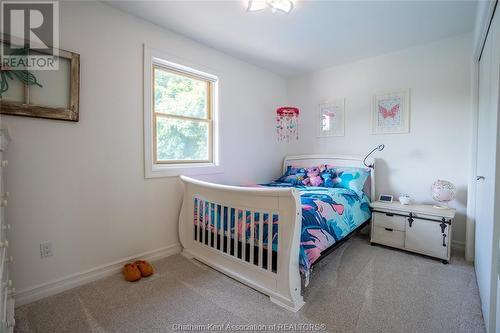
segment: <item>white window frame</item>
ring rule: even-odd
[[[186,175],[191,176],[196,175],[222,173],[223,169],[220,160],[220,142],[218,98],[218,87],[219,79],[217,75],[209,74],[208,71],[212,71],[201,66],[187,62],[176,57],[144,45],[144,144],[145,178],[172,177],[182,175]],[[154,127],[153,100],[154,87],[152,82],[154,65],[168,68],[207,80],[212,82],[212,98],[210,98],[212,117],[212,161],[205,163],[196,162],[192,163],[174,163],[170,164],[162,163],[154,164],[154,134],[156,130]]]

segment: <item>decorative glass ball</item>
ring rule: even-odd
[[[451,182],[444,180],[437,180],[432,184],[431,189],[431,194],[433,199],[439,202],[447,203],[455,198],[456,192],[456,188]]]

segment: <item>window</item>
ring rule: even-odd
[[[211,104],[213,83],[209,80],[184,73],[165,67],[154,65],[153,69],[154,145],[154,164],[191,163],[209,163],[213,162],[212,139],[212,109]]]
[[[222,172],[218,154],[218,123],[217,100],[218,77],[201,70],[165,60],[165,56],[156,50],[145,47],[144,52],[144,117],[145,168],[146,178],[215,173]]]

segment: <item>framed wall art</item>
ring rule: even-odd
[[[373,98],[372,115],[372,134],[384,134],[409,133],[410,113],[410,89],[397,91],[374,94]]]
[[[57,56],[51,55],[57,63],[56,69],[19,69],[6,65],[6,61],[1,62],[0,71],[0,114],[72,121],[77,122],[79,118],[80,54],[64,50],[57,49]],[[48,56],[30,49],[18,49],[19,54],[12,54],[8,56],[18,56],[21,60],[24,56],[26,59],[38,56],[44,57]],[[0,47],[13,45],[9,39],[0,39]]]
[[[341,99],[336,99],[329,102],[323,103],[319,105],[318,132],[318,137],[326,137],[345,136],[345,99]]]

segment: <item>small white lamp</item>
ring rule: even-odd
[[[384,150],[385,146],[384,144],[381,144],[371,150],[368,154],[364,157],[363,162],[364,165],[369,168],[374,168],[374,166],[375,165],[371,164],[370,165],[366,163],[366,159],[374,152],[377,150],[380,151]]]

